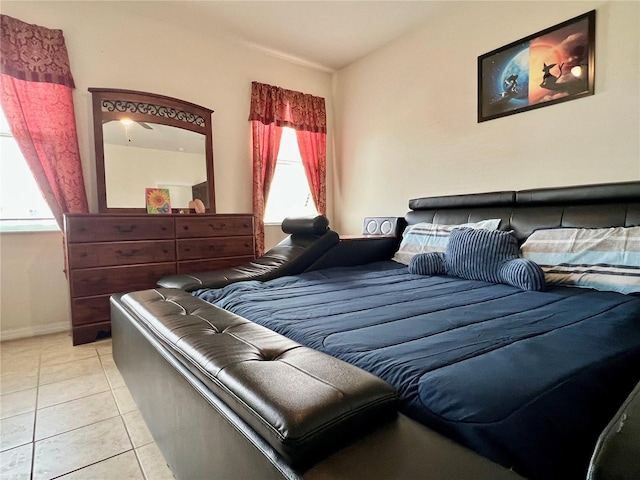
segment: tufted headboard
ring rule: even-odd
[[[631,182],[611,183],[550,188],[418,198],[409,201],[410,211],[406,214],[405,219],[409,225],[421,222],[444,224],[458,224],[499,217],[501,221],[499,229],[504,230],[513,230],[517,238],[522,242],[537,228],[569,227],[587,227],[640,226],[640,180]]]

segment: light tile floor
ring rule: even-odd
[[[68,480],[124,480],[128,479],[151,480],[172,480],[173,476],[147,428],[113,360],[110,339],[73,347],[70,335],[63,333],[0,343],[0,480],[45,480],[54,478]]]

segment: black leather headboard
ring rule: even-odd
[[[631,182],[612,183],[550,188],[420,198],[410,200],[409,205],[410,210],[405,217],[408,224],[427,222],[443,224],[459,224],[493,218],[501,218],[500,230],[513,230],[517,238],[523,242],[536,228],[570,227],[587,227],[640,226],[640,180]]]

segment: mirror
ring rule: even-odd
[[[150,187],[168,189],[173,211],[187,209],[191,200],[200,199],[209,213],[215,213],[211,116],[213,111],[188,102],[155,94],[125,90],[90,88],[93,106],[98,202],[99,213],[112,212],[146,212],[145,189]]]

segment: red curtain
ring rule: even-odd
[[[88,212],[88,208],[78,144],[72,94],[74,84],[69,67],[68,56],[62,32],[26,23],[5,15],[0,15],[1,34],[0,39],[0,101],[12,132],[36,180],[58,223],[62,227],[62,213],[79,213]]]
[[[256,223],[256,256],[264,254],[264,208],[275,168],[282,130],[286,126],[296,129],[298,143],[312,197],[319,213],[326,214],[326,111],[324,98],[285,89],[256,82],[252,82],[251,106],[249,119],[252,123],[253,141],[253,164],[254,180],[253,184],[254,212]]]
[[[310,132],[305,130],[298,130],[296,133],[300,154],[310,188],[311,195],[314,201],[317,211],[325,216],[326,212],[326,134]]]
[[[264,214],[269,191],[275,170],[282,132],[282,127],[278,126],[273,123],[265,124],[259,121],[252,121],[253,153],[253,200],[255,231],[255,255],[259,258],[264,252]]]

